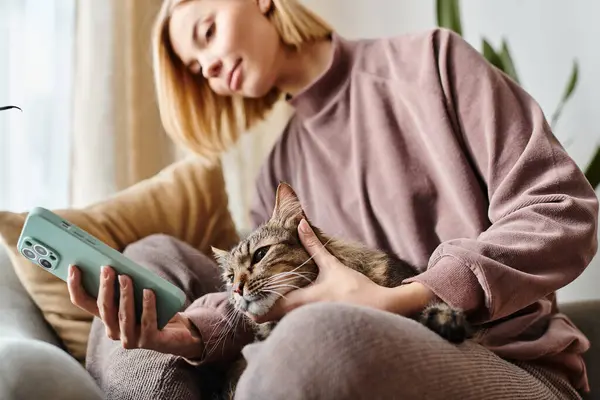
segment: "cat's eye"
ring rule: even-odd
[[[232,283],[234,279],[234,274],[229,274],[225,276],[227,277],[226,278],[228,282]]]
[[[259,263],[265,256],[269,250],[270,246],[265,246],[258,249],[254,252],[252,261],[252,265]]]

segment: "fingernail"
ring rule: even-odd
[[[299,225],[300,229],[301,232],[306,233],[310,233],[310,228],[306,220],[304,219],[302,219]]]
[[[119,275],[119,282],[122,289],[125,289],[127,284],[127,280],[126,280],[125,276],[121,275]]]
[[[72,278],[74,277],[74,274],[75,270],[73,265],[70,265],[69,268],[69,277]]]
[[[103,277],[106,279],[110,278],[109,277],[108,268],[106,266],[102,266],[101,272]]]
[[[144,289],[143,291],[143,295],[145,300],[149,300],[150,298],[150,290],[148,289]]]

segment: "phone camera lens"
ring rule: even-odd
[[[25,245],[29,247],[33,246],[31,245],[33,244],[29,241],[25,241]]]
[[[39,245],[35,245],[34,248],[34,249],[38,254],[42,256],[46,256],[48,253],[48,251],[43,247]]]
[[[40,265],[45,268],[48,269],[49,269],[53,266],[52,265],[49,260],[43,259],[41,260],[40,261]]]
[[[27,258],[34,260],[36,258],[36,254],[31,250],[29,249],[25,249],[24,248],[23,253]]]

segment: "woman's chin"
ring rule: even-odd
[[[242,86],[239,92],[246,98],[256,98],[254,99],[262,98],[269,94],[273,89],[273,85],[265,85],[263,81],[263,83],[257,82],[252,79],[246,79],[242,84]]]

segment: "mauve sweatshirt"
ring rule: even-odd
[[[555,138],[537,102],[520,87],[494,67],[461,37],[442,28],[421,33],[374,40],[349,40],[333,35],[334,54],[330,66],[313,84],[289,101],[296,111],[268,157],[257,180],[257,198],[251,214],[256,225],[267,220],[272,212],[277,184],[283,180],[294,186],[310,221],[330,235],[358,241],[391,252],[419,267],[421,273],[411,281],[421,282],[448,304],[463,309],[484,330],[480,343],[505,359],[533,360],[567,377],[577,389],[589,390],[582,354],[590,347],[588,340],[556,306],[554,292],[580,275],[597,251],[598,199],[579,168]]]

